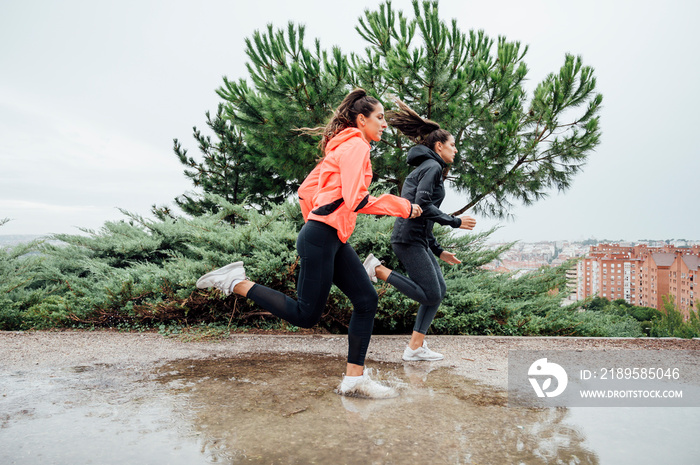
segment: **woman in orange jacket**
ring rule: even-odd
[[[370,196],[368,190],[372,177],[370,158],[370,141],[379,141],[387,125],[382,104],[359,88],[347,95],[324,130],[322,144],[325,156],[307,177],[298,190],[301,208],[305,223],[297,238],[297,251],[300,257],[300,268],[297,286],[298,300],[246,279],[242,262],[236,262],[206,274],[197,281],[197,288],[216,287],[227,295],[233,293],[247,297],[269,312],[297,326],[308,328],[318,324],[333,283],[352,301],[353,310],[348,330],[348,355],[346,373],[336,392],[343,395],[376,398],[392,397],[398,394],[395,390],[370,379],[364,371],[364,361],[372,332],[378,297],[358,255],[347,241],[354,229],[357,215],[361,213],[409,218],[417,218],[422,212],[420,207],[403,198],[386,194],[377,198]]]

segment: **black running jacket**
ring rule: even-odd
[[[407,155],[408,164],[416,167],[405,180],[400,196],[422,207],[423,212],[421,216],[415,219],[397,218],[391,237],[391,243],[419,244],[429,247],[434,254],[439,257],[443,250],[437,242],[432,232],[434,223],[458,228],[461,224],[461,219],[442,212],[439,208],[445,197],[445,190],[443,180],[443,174],[446,164],[437,153],[423,145],[416,145],[410,149]]]

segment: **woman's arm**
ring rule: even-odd
[[[345,204],[353,211],[366,214],[385,215],[407,218],[419,216],[422,211],[418,206],[412,207],[410,201],[394,195],[386,194],[376,198],[370,195],[365,183],[367,175],[371,176],[371,168],[369,158],[369,148],[365,142],[356,137],[356,140],[351,139],[338,148],[340,174],[342,187],[342,194]]]
[[[459,228],[461,224],[461,220],[459,218],[446,214],[433,204],[432,197],[435,188],[441,183],[442,171],[439,164],[435,163],[431,163],[420,177],[417,188],[415,201],[423,210],[423,214],[421,218],[435,222],[442,225],[450,226],[454,228]]]

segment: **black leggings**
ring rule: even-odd
[[[348,363],[363,365],[372,332],[378,297],[358,255],[350,245],[339,240],[336,229],[326,224],[311,220],[304,225],[297,238],[297,251],[301,260],[297,288],[298,301],[274,290],[255,283],[246,296],[264,309],[294,325],[306,328],[312,327],[320,321],[333,283],[352,301],[353,309],[348,331]]]
[[[446,293],[446,285],[439,265],[436,258],[427,247],[417,244],[392,243],[393,250],[408,273],[409,278],[393,270],[386,281],[408,297],[420,303],[417,313],[416,320],[413,330],[422,334],[426,334]]]

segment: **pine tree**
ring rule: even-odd
[[[321,48],[319,39],[311,49],[305,45],[305,27],[289,23],[287,29],[274,31],[272,25],[268,26],[267,32],[256,31],[251,39],[246,39],[246,53],[250,60],[247,64],[251,82],[242,79],[236,82],[224,78],[224,84],[217,92],[225,101],[228,118],[242,129],[244,142],[252,155],[264,160],[265,167],[287,181],[285,188],[275,192],[279,194],[292,194],[315,165],[321,154],[317,146],[318,140],[301,133],[298,129],[324,126],[336,105],[341,101],[348,89],[348,62],[337,46],[329,53]]]
[[[392,9],[390,1],[380,6],[378,11],[366,11],[356,30],[370,44],[364,57],[351,56],[354,84],[372,89],[380,95],[394,94],[425,117],[435,120],[454,135],[459,152],[448,176],[453,185],[469,199],[458,214],[469,209],[496,217],[507,216],[515,200],[527,205],[546,196],[551,188],[566,190],[585,162],[588,155],[598,144],[600,134],[598,113],[603,97],[595,91],[596,81],[591,67],[584,66],[581,58],[567,55],[559,72],[550,74],[536,88],[533,95],[528,96],[524,84],[528,71],[524,60],[528,47],[499,36],[495,44],[483,31],[463,33],[454,19],[449,25],[439,18],[438,1],[420,2],[413,0],[414,18],[410,20]],[[382,176],[400,186],[407,171],[401,159],[408,142],[397,134],[385,138],[380,162],[375,163]]]
[[[323,126],[343,97],[352,87],[362,87],[390,107],[392,95],[400,98],[425,117],[435,120],[455,136],[459,152],[449,174],[452,185],[466,197],[465,205],[455,214],[470,210],[497,217],[507,216],[515,202],[530,204],[546,196],[551,189],[566,190],[600,140],[599,112],[603,96],[595,91],[596,81],[591,67],[584,65],[580,57],[566,55],[561,69],[548,75],[529,96],[524,86],[528,71],[524,60],[528,47],[500,36],[495,42],[482,31],[461,32],[455,19],[449,25],[439,17],[438,2],[413,1],[413,18],[393,10],[389,0],[374,11],[367,10],[355,30],[368,45],[363,56],[352,54],[349,59],[336,47],[329,54],[321,48],[319,39],[310,50],[304,43],[304,27],[290,23],[286,30],[256,32],[246,43],[250,80],[231,81],[226,78],[218,93],[225,100],[227,116],[241,130],[243,143],[271,171],[286,181],[284,193],[291,194],[313,167],[319,155],[314,139],[297,131],[301,127]],[[410,169],[405,162],[405,151],[413,144],[395,131],[386,131],[373,156],[374,178],[398,193]]]
[[[206,194],[214,194],[233,204],[245,203],[261,211],[268,211],[271,204],[278,204],[284,200],[286,181],[278,175],[269,172],[263,159],[252,154],[244,142],[241,130],[224,117],[223,104],[220,104],[213,119],[207,111],[207,124],[217,140],[212,141],[212,137],[203,135],[195,126],[192,132],[202,155],[201,162],[189,156],[178,140],[174,138],[174,151],[179,160],[186,168],[184,173],[198,191],[184,193],[175,199],[176,204],[187,214],[198,216],[208,212],[219,212],[220,206],[213,202]],[[166,207],[154,207],[154,211],[162,217],[166,215],[171,216],[170,210]]]

